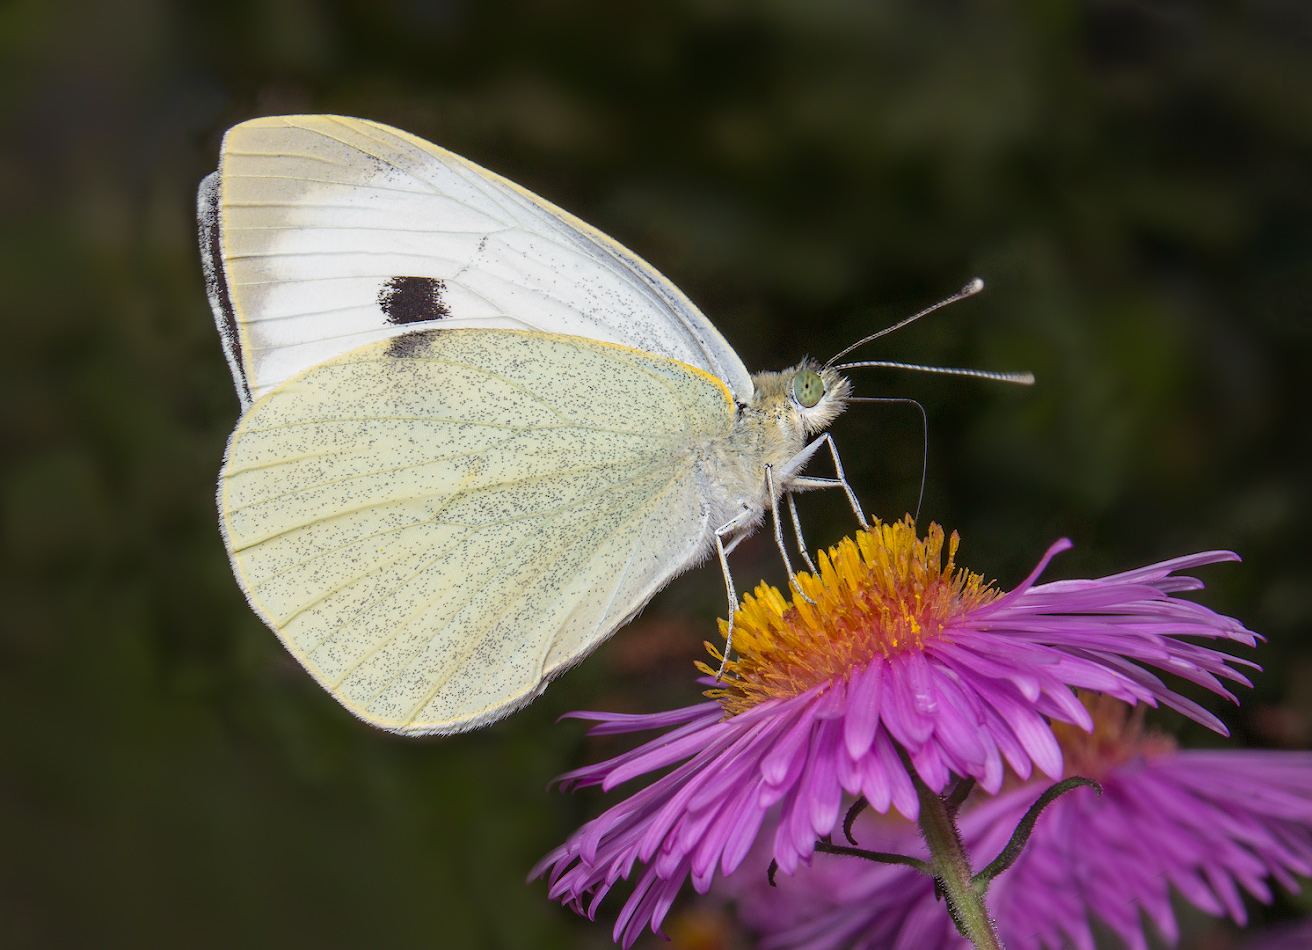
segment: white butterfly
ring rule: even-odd
[[[600,232],[517,186],[422,139],[377,123],[334,115],[252,119],[226,133],[219,168],[199,188],[200,237],[208,291],[244,412],[230,440],[218,487],[221,526],[235,573],[252,606],[314,678],[354,714],[382,728],[406,734],[455,733],[493,721],[527,702],[638,612],[671,578],[717,551],[734,602],[725,553],[774,509],[776,539],[783,550],[776,503],[792,491],[841,485],[864,523],[829,435],[815,437],[844,409],[851,388],[836,370],[807,361],[781,373],[748,374],[735,352],[690,301],[647,263]],[[838,478],[806,478],[799,471],[822,446],[830,449]]]

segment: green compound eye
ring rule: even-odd
[[[796,375],[793,382],[793,396],[800,405],[805,408],[813,408],[823,396],[825,391],[823,382],[819,374],[807,368]]]

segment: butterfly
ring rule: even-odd
[[[236,578],[252,607],[314,678],[356,717],[404,735],[455,733],[493,722],[526,703],[628,621],[671,579],[715,553],[724,572],[731,616],[736,598],[725,555],[772,511],[781,552],[778,502],[798,490],[841,487],[862,524],[865,519],[826,428],[849,402],[850,385],[837,369],[808,360],[784,371],[750,375],[723,336],[677,288],[637,255],[578,219],[490,171],[401,130],[353,117],[305,115],[253,119],[226,132],[217,169],[198,190],[199,234],[207,291],[243,411],[228,444],[217,491],[221,530]],[[806,463],[827,448],[836,478],[803,476]]]

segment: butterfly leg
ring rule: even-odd
[[[787,496],[789,508],[799,550],[812,574],[818,576],[819,572],[815,564],[809,555],[807,546],[803,536],[795,501],[794,492],[788,491]]]
[[[767,464],[764,469],[768,495],[770,499],[774,537],[783,562],[785,566],[791,589],[796,591],[807,603],[814,604],[814,602],[801,588],[794,571],[784,543],[781,521],[778,508],[778,495],[776,491],[772,465]],[[795,520],[796,515],[795,507],[793,512]],[[790,504],[792,500],[790,492],[789,496]]]
[[[725,582],[728,601],[728,628],[726,632],[726,642],[717,679],[722,679],[732,645],[732,637],[738,600],[727,559],[727,555],[745,535],[740,533],[742,529],[753,522],[758,514],[745,505],[741,513],[732,520],[716,529],[714,533],[717,552]],[[724,538],[735,535],[726,549]]]
[[[809,444],[786,464],[780,472],[780,477],[788,490],[808,490],[835,487],[841,487],[844,491],[860,525],[864,528],[869,526],[861,506],[847,479],[835,444],[830,434],[826,433]],[[833,460],[837,477],[833,479],[803,476],[797,474],[824,445],[828,447]]]

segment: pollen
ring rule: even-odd
[[[732,716],[770,698],[785,699],[802,693],[821,683],[838,681],[863,668],[876,657],[921,650],[927,641],[937,637],[956,619],[1001,595],[979,575],[956,567],[954,559],[960,540],[955,531],[948,539],[939,525],[931,524],[924,539],[918,537],[910,516],[897,523],[877,523],[818,555],[819,574],[798,573],[798,585],[806,597],[786,599],[778,589],[763,583],[744,597],[734,617],[733,644],[737,657],[726,665],[721,685],[707,692]],[[718,663],[723,654],[708,642],[707,647]],[[714,676],[716,670],[699,663],[700,670]],[[720,621],[722,635],[729,627]]]

